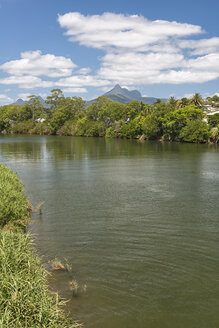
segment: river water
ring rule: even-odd
[[[20,176],[24,184],[28,197],[34,206],[44,200],[43,215],[35,213],[29,229],[33,233],[37,249],[45,264],[55,258],[68,261],[72,268],[71,272],[56,272],[50,278],[51,288],[69,300],[66,308],[88,328],[219,328],[219,147],[207,145],[149,142],[94,138],[29,136],[2,136],[0,140],[0,161],[15,170]],[[77,297],[73,297],[68,284],[74,278],[80,286]]]

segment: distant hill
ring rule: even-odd
[[[141,93],[137,90],[135,90],[129,91],[129,90],[125,88],[121,88],[119,84],[118,84],[112,89],[101,96],[106,97],[112,100],[112,101],[116,101],[125,104],[127,103],[135,100],[144,102],[145,103],[153,105],[157,100],[159,98],[151,97],[142,97]],[[95,99],[92,100],[87,102],[89,106],[92,102],[96,101],[96,99]],[[168,100],[166,99],[160,99],[165,102]]]
[[[17,98],[17,101],[11,105],[22,105],[23,106],[27,101],[22,100],[24,99],[19,98],[18,100]]]
[[[133,90],[129,91],[128,89],[120,87],[119,83],[112,89],[101,96],[106,97],[112,100],[112,101],[116,101],[125,104],[136,100],[140,102],[141,100],[144,104],[145,103],[153,105],[156,102],[158,98],[152,97],[142,97],[141,93],[137,90]],[[38,96],[41,103],[44,107],[44,108],[48,108],[50,107],[41,96]],[[25,105],[23,104],[27,103],[31,101],[24,101],[23,99],[19,98],[14,104]],[[86,102],[88,106],[98,99],[97,98]],[[160,99],[164,102],[168,101],[166,100],[168,99]]]
[[[17,105],[15,104],[21,105],[23,106],[24,104],[29,103],[30,103],[30,100],[26,101],[22,100],[24,99],[19,98],[18,100],[17,98],[17,101],[11,105]],[[38,96],[40,102],[43,106],[45,108],[49,108],[50,106],[50,105],[46,103],[44,99],[40,96]]]

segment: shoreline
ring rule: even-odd
[[[61,308],[66,303],[59,298],[58,293],[54,293],[49,290],[47,279],[48,273],[43,266],[40,258],[37,254],[29,233],[26,233],[26,225],[30,218],[30,204],[24,193],[22,184],[17,174],[2,164],[0,164],[0,190],[1,194],[0,205],[1,212],[0,215],[0,267],[1,271],[0,304],[0,314],[1,312],[0,324],[2,327],[19,328],[70,328],[82,327],[79,323],[69,318]]]
[[[68,134],[64,135],[60,135],[54,134],[56,135],[49,134],[45,134],[27,133],[0,133],[0,137],[3,136],[39,136],[44,137],[42,136],[51,137],[63,137],[90,138],[106,139],[127,140],[133,140],[142,142],[146,141],[153,142],[170,143],[187,144],[200,144],[213,145],[217,145],[219,144],[219,140],[215,141],[216,142],[211,141],[205,142],[190,142],[175,140],[166,140],[162,138],[156,139],[149,139],[147,138],[143,135],[137,138],[129,138],[124,136],[118,137],[95,136],[77,135],[72,135]]]

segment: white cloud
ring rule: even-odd
[[[99,88],[99,90],[104,92],[105,93],[109,91],[110,87],[114,88],[113,87],[113,85],[111,86],[107,86]]]
[[[10,97],[4,94],[0,94],[0,99],[4,99],[2,100],[7,99],[5,100],[10,99],[12,99]]]
[[[105,91],[116,83],[132,88],[135,86],[161,83],[166,84],[202,83],[219,78],[219,37],[201,39],[197,39],[199,34],[204,32],[200,26],[189,24],[160,20],[150,21],[142,16],[107,13],[100,15],[90,15],[86,16],[76,12],[58,16],[58,23],[65,29],[70,41],[77,42],[81,45],[103,50],[102,58],[98,58],[99,67],[93,75],[89,67],[78,67],[73,76],[73,70],[77,65],[69,58],[47,54],[43,55],[40,50],[23,52],[20,59],[7,62],[1,65],[0,69],[10,75],[0,79],[0,84],[11,85],[17,85],[23,89],[46,88],[61,87],[65,93],[85,93],[87,87],[97,87]],[[197,40],[190,40],[194,34]]]
[[[173,84],[192,83],[201,83],[206,82],[210,80],[213,80],[219,77],[219,73],[209,72],[198,71],[192,70],[183,70],[183,69],[178,71],[172,70],[162,73],[162,72],[156,77],[149,79],[149,83],[168,83]]]
[[[86,88],[66,88],[62,89],[63,93],[86,93],[88,92]]]
[[[197,40],[187,40],[179,41],[179,45],[181,48],[190,49],[192,55],[201,55],[213,53],[218,53],[219,51],[219,37],[213,37],[213,38]]]
[[[159,43],[172,37],[179,37],[192,35],[203,32],[202,31],[201,27],[196,25],[159,20],[153,21],[148,20],[142,16],[134,15],[128,15],[109,13],[105,13],[101,15],[91,15],[85,16],[77,12],[71,12],[64,15],[59,15],[58,18],[59,25],[67,30],[66,35],[70,36],[70,41],[77,41],[82,45],[90,47],[102,49],[111,47],[111,48],[139,50],[148,49],[148,45]]]
[[[198,40],[183,40],[184,37],[190,37],[195,34],[199,34],[204,32],[200,26],[190,24],[157,20],[155,21],[150,21],[141,16],[135,15],[126,15],[109,13],[105,13],[101,15],[90,15],[86,16],[76,12],[58,16],[58,21],[61,27],[65,28],[70,41],[76,41],[83,45],[104,50],[106,53],[100,60],[101,64],[96,76],[87,76],[85,81],[78,77],[68,77],[59,81],[69,84],[84,86],[83,82],[95,86],[103,86],[114,83],[124,84],[129,86],[136,85],[163,83],[177,84],[188,83],[201,83],[215,79],[219,77],[218,67],[219,57],[218,53],[219,47],[219,38],[215,38]],[[196,57],[186,56],[182,51],[187,48],[190,49],[191,55]]]
[[[191,97],[195,94],[190,93],[186,93],[188,94],[185,94],[181,97],[179,98],[193,98]]]
[[[44,99],[46,99],[48,95],[47,93],[39,93],[38,95],[42,97]]]
[[[13,101],[13,99],[7,95],[3,94],[0,94],[0,105],[9,104],[7,103],[12,103]]]
[[[76,75],[71,77],[63,78],[61,79],[56,82],[56,85],[62,87],[83,87],[90,86],[97,87],[109,85],[111,83],[107,80],[102,79],[99,77],[97,77],[89,75]]]
[[[204,56],[201,56],[195,59],[188,60],[185,65],[189,68],[199,71],[201,71],[206,74],[207,72],[207,74],[211,72],[214,73],[219,74],[219,53],[215,53]]]
[[[16,76],[30,75],[33,76],[40,76],[57,77],[68,76],[72,74],[72,69],[76,67],[70,58],[66,58],[62,56],[57,56],[50,54],[42,55],[42,52],[39,50],[35,51],[29,51],[21,53],[21,59],[10,61],[5,63],[0,66],[0,69],[9,74]]]
[[[49,81],[44,81],[39,78],[35,76],[28,75],[20,76],[13,76],[13,75],[8,77],[0,79],[0,84],[9,85],[17,85],[21,88],[28,89],[40,88],[41,86],[42,88],[53,87],[54,83],[55,82]]]
[[[82,68],[75,73],[85,75],[91,72],[91,69],[87,67],[86,68]]]
[[[19,95],[18,93],[18,98],[20,98],[25,101],[28,100],[29,100],[28,97],[29,96],[33,94],[29,93],[20,93]]]
[[[19,93],[18,96],[18,98],[22,98],[20,99],[27,101],[25,100],[29,100],[28,96],[30,96],[34,94],[32,93]],[[40,96],[44,99],[46,99],[47,95],[46,93],[38,93],[37,96]]]
[[[165,69],[180,68],[184,62],[184,58],[182,54],[152,53],[141,53],[130,52],[126,53],[119,53],[121,54],[110,53],[102,58],[102,66],[97,74],[102,78],[112,80],[119,83],[124,84],[130,85],[135,84],[143,84],[151,82],[152,78],[155,77],[156,79],[160,72]]]

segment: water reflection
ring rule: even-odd
[[[148,142],[141,143],[137,141],[95,138],[11,136],[4,136],[0,142],[0,159],[19,173],[25,185],[29,197],[34,205],[45,200],[43,216],[35,215],[30,230],[36,234],[36,245],[45,262],[56,257],[61,259],[68,258],[73,269],[71,273],[58,273],[52,277],[51,286],[64,296],[71,299],[67,308],[84,322],[86,327],[105,328],[137,327],[200,328],[217,327],[219,298],[218,274],[219,270],[218,255],[219,246],[218,241],[219,224],[218,185],[219,180],[218,149],[214,146],[170,143]],[[73,299],[68,283],[72,278],[77,279],[80,285],[87,284],[87,292]]]
[[[55,161],[70,160],[79,160],[85,158],[97,158],[123,156],[137,157],[155,155],[159,153],[159,158],[161,161],[163,155],[165,160],[168,155],[170,159],[174,156],[183,156],[196,159],[198,161],[197,155],[201,156],[209,150],[213,153],[218,152],[218,148],[213,145],[185,144],[175,143],[149,142],[146,141],[142,142],[134,140],[122,140],[116,139],[94,138],[70,137],[20,136],[1,136],[1,147],[0,149],[1,153],[16,159],[24,159],[31,160],[54,159]]]

